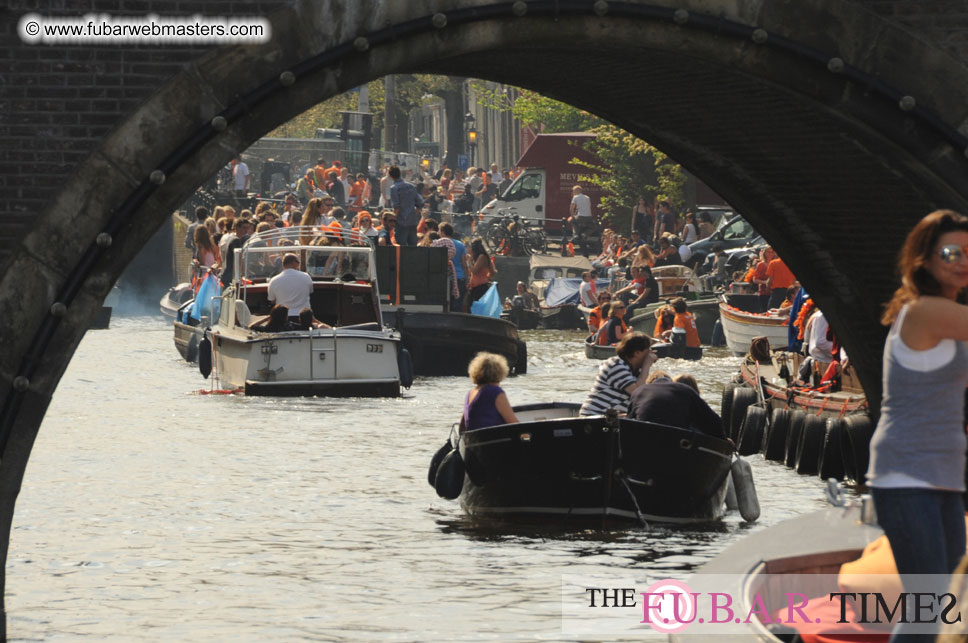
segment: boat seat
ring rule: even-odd
[[[251,321],[251,314],[248,306],[243,300],[238,300],[235,302],[236,306],[236,324],[243,327],[248,327]]]

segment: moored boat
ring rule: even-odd
[[[365,237],[346,231],[340,233],[350,245],[277,245],[283,238],[294,239],[300,234],[315,235],[318,230],[288,228],[252,237],[235,255],[236,276],[221,298],[219,317],[211,330],[213,363],[222,388],[239,388],[247,394],[270,395],[314,395],[399,396],[401,384],[409,385],[411,361],[400,345],[399,334],[384,328],[380,310],[373,250]],[[252,322],[269,312],[268,278],[278,271],[283,253],[295,253],[312,282],[310,302],[314,317],[330,327],[264,332],[251,329]]]
[[[667,523],[705,523],[722,518],[733,449],[727,441],[692,431],[609,415],[578,417],[578,404],[547,403],[519,406],[514,410],[521,423],[482,428],[465,432],[458,439],[465,472],[458,500],[470,515],[500,517],[545,517],[551,515],[566,519],[612,518]],[[442,470],[450,464],[445,459]]]
[[[788,334],[789,310],[786,314],[756,313],[743,310],[731,304],[725,299],[719,302],[719,313],[723,332],[725,336],[727,346],[734,355],[741,356],[748,352],[753,338],[764,336],[768,338],[771,346],[786,346]]]

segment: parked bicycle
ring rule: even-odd
[[[496,216],[483,220],[478,224],[477,233],[485,242],[491,251],[496,255],[517,256],[526,256],[536,253],[544,253],[547,247],[547,239],[543,230],[538,227],[533,227],[526,218],[518,216],[515,208],[499,209]]]

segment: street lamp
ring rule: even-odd
[[[477,130],[472,126],[467,133],[467,139],[469,147],[470,164],[474,166],[475,160],[475,155],[476,147],[478,140],[478,134]]]

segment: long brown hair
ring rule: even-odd
[[[901,278],[901,285],[895,292],[892,298],[885,306],[881,319],[882,325],[889,325],[893,323],[904,304],[923,296],[936,296],[941,294],[941,286],[926,267],[934,251],[934,247],[941,235],[953,231],[968,231],[968,217],[951,210],[937,210],[924,217],[909,233],[900,252],[898,264],[898,271]]]

